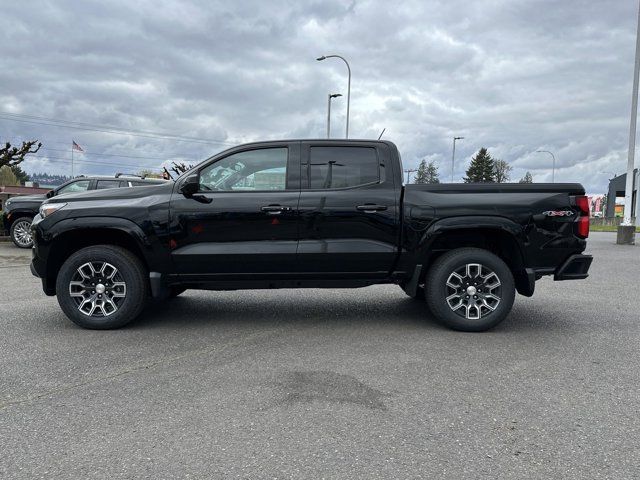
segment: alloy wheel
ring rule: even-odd
[[[450,309],[466,319],[477,320],[493,312],[498,306],[501,300],[501,282],[497,274],[492,270],[484,265],[476,263],[470,263],[462,266],[451,273],[446,282],[447,294],[446,301]]]
[[[69,294],[73,299],[79,311],[90,317],[106,317],[116,312],[126,298],[126,284],[117,268],[108,262],[95,261],[97,262],[88,262],[78,267],[69,285]]]
[[[15,241],[22,247],[28,247],[32,245],[31,223],[26,220],[21,220],[14,225],[13,229],[13,233]]]

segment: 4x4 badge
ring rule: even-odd
[[[566,216],[566,217],[571,216],[575,213],[574,212],[570,210],[563,210],[559,211],[547,211],[543,212],[543,216],[544,215],[552,217],[559,216],[559,217]]]

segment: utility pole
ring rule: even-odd
[[[461,136],[454,136],[453,139],[452,159],[451,176],[451,181],[453,184],[454,180],[454,172],[455,156],[456,140],[460,140],[465,138]]]
[[[617,244],[635,244],[635,226],[632,220],[634,171],[635,157],[636,130],[638,99],[638,92],[640,68],[640,7],[639,5],[638,16],[638,21],[636,35],[636,44],[634,74],[632,94],[632,100],[629,139],[628,160],[625,193],[624,218],[622,224],[618,227],[617,236]],[[638,212],[635,213],[637,218]]]
[[[416,172],[417,172],[417,169],[407,169],[403,171],[407,173],[407,180],[406,184],[409,184],[410,176],[411,173]]]
[[[327,138],[330,138],[330,131],[331,111],[331,99],[339,97],[343,95],[341,94],[328,94],[328,99],[327,120]]]

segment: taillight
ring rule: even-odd
[[[590,211],[588,197],[586,196],[575,196],[575,204],[580,211],[580,215],[577,222],[577,235],[583,238],[587,238],[589,234],[589,223]]]

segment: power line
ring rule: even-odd
[[[208,158],[210,154],[197,156],[187,155],[166,155],[162,157],[139,156],[135,155],[129,155],[117,153],[99,153],[92,151],[94,147],[97,150],[105,147],[92,146],[91,144],[85,144],[83,141],[81,147],[88,149],[83,153],[86,155],[93,155],[119,157],[132,158],[149,159],[164,160],[168,157],[173,156],[183,158],[188,158],[196,161],[200,159]],[[48,144],[69,145],[69,142],[53,141],[49,141],[39,138],[38,141],[44,145],[40,150],[45,150],[61,152],[69,152],[71,147],[64,149],[60,149],[44,146]],[[12,144],[16,144],[20,142],[23,142],[26,137],[19,136],[17,137],[12,137],[10,141]],[[139,151],[133,147],[128,149],[124,151]]]
[[[0,117],[1,119],[14,121],[29,124],[52,126],[81,130],[141,137],[148,138],[160,138],[186,142],[212,144],[219,144],[233,146],[237,144],[228,142],[191,137],[174,135],[158,132],[126,129],[118,127],[106,126],[97,125],[83,122],[76,122],[46,117],[22,114],[18,114],[0,111]]]
[[[78,165],[87,164],[106,166],[113,166],[135,168],[155,168],[155,166],[144,165],[136,164],[130,164],[111,162],[103,162],[87,160],[75,160],[74,163]],[[65,157],[31,155],[25,158],[25,162],[30,159],[36,158],[53,162],[58,162],[71,163],[71,160]],[[158,166],[157,168],[159,169],[162,167]]]
[[[163,161],[167,159],[167,157],[159,157],[139,156],[135,156],[120,154],[115,154],[101,153],[91,152],[85,151],[84,154],[87,155],[106,156],[115,157],[119,157],[137,159],[144,159],[159,160]],[[71,147],[67,149],[57,149],[43,146],[42,150],[54,151],[59,152],[69,152]],[[196,158],[192,157],[185,157],[188,158]]]

